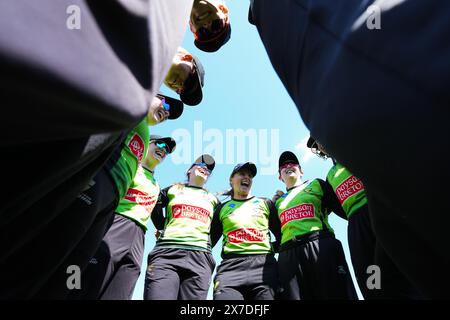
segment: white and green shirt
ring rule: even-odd
[[[150,133],[146,117],[128,134],[120,146],[120,153],[117,160],[110,170],[111,175],[115,182],[118,190],[120,199],[124,197],[136,174],[138,166],[147,155],[150,137]]]
[[[367,204],[367,199],[364,186],[361,180],[356,177],[347,169],[338,163],[331,168],[327,176],[327,181],[331,186],[339,201],[348,219],[363,206]]]
[[[230,255],[266,254],[273,253],[277,250],[280,233],[279,223],[274,205],[270,200],[263,198],[254,197],[244,200],[237,200],[233,199],[226,202],[218,208],[214,217],[212,236],[213,246],[223,234],[222,251],[222,256]],[[271,230],[275,237],[275,249],[272,245],[270,233]]]
[[[307,235],[313,232],[324,230],[333,231],[328,222],[328,215],[331,211],[335,211],[338,206],[331,200],[335,198],[325,181],[319,179],[315,179],[307,185],[305,184],[290,189],[277,200],[275,206],[277,210],[281,225],[282,238],[281,245],[289,241],[302,236]]]
[[[121,199],[115,212],[121,215],[132,219],[146,230],[147,230],[147,224],[151,214],[156,204],[160,192],[160,188],[158,183],[153,176],[152,172],[140,165],[139,165],[135,176],[125,196]]]
[[[215,208],[219,205],[220,201],[213,194],[202,188],[180,184],[176,184],[161,191],[157,206],[152,216],[152,220],[158,230],[163,227],[162,233],[156,243],[156,247],[165,247],[207,251],[211,250],[210,232],[211,224]],[[162,214],[162,208],[165,208],[165,218]]]

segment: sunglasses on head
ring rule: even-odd
[[[162,97],[161,102],[165,110],[169,112],[170,110],[170,106],[166,101],[164,97],[163,99]]]
[[[170,153],[169,147],[165,142],[157,141],[156,140],[155,144],[158,148],[163,149],[165,149],[166,153],[170,154],[168,153]]]
[[[210,173],[213,172],[208,168],[207,164],[203,163],[196,163],[195,166],[197,166],[201,167],[205,169]]]
[[[299,166],[299,165],[295,163],[290,162],[288,163],[283,164],[280,168],[280,173],[281,171],[281,170],[294,167]]]
[[[212,22],[210,28],[206,28],[202,27],[197,30],[196,35],[198,39],[207,40],[212,37],[218,34],[224,29],[225,25],[225,21],[222,19],[217,19],[213,21]]]

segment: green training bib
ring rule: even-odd
[[[121,146],[120,157],[113,167],[110,172],[116,184],[119,191],[119,197],[120,199],[124,197],[136,174],[139,163],[146,157],[148,149],[150,136],[149,128],[146,119],[144,119],[128,134]]]
[[[169,202],[166,208],[166,217],[164,230],[157,242],[157,246],[162,246],[176,248],[194,249],[198,250],[207,251],[211,251],[210,234],[211,223],[215,207],[219,204],[219,199],[204,189],[178,184],[169,188],[167,194]]]
[[[221,210],[219,215],[223,228],[223,254],[262,254],[273,253],[269,230],[269,222],[270,210],[264,199],[255,197],[247,200],[231,200],[225,203]]]
[[[125,196],[120,201],[116,211],[118,213],[133,220],[147,230],[147,226],[151,213],[157,202],[160,190],[159,185],[149,170],[139,165],[137,172]]]
[[[358,178],[353,175],[344,167],[339,163],[331,168],[327,176],[327,179],[337,196],[342,207],[348,218],[350,218],[356,211],[367,203],[367,199],[365,189],[363,183]]]
[[[282,237],[281,244],[288,242],[296,237],[300,237],[316,231],[324,230],[325,228],[331,232],[334,232],[328,222],[328,214],[327,209],[323,208],[322,200],[324,195],[322,188],[319,181],[315,179],[308,186],[303,185],[292,189],[280,197],[275,204],[281,224]]]

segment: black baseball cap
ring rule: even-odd
[[[173,152],[176,148],[176,142],[173,138],[169,137],[164,137],[157,135],[150,135],[150,139],[151,143],[153,141],[157,143],[159,142],[163,142],[168,146],[168,150],[167,150],[169,154]]]
[[[203,66],[200,61],[196,56],[194,56],[192,61],[194,66],[194,72],[190,74],[190,75],[184,84],[182,93],[180,94],[180,98],[182,102],[183,102],[187,105],[193,106],[197,105],[201,102],[203,97],[202,88],[204,85],[204,80],[205,72]]]
[[[218,35],[214,35],[213,38],[204,40],[198,39],[195,40],[194,43],[197,48],[205,52],[214,52],[218,51],[221,47],[229,41],[231,36],[231,25],[229,22],[225,22],[224,28],[223,29]]]
[[[307,147],[311,149],[312,152],[320,157],[325,158],[330,158],[330,157],[327,153],[323,151],[323,147],[321,148],[320,149],[318,143],[311,135],[307,142]],[[334,159],[333,160],[334,162]]]
[[[166,103],[170,106],[168,119],[172,119],[171,120],[179,118],[183,112],[184,107],[183,102],[177,99],[169,97],[160,93],[159,93],[155,96],[161,100],[164,99]]]
[[[310,137],[307,142],[307,146],[308,148],[312,148],[315,143],[316,145],[316,140],[312,137]]]
[[[230,175],[230,179],[235,173],[244,169],[248,169],[251,173],[253,177],[255,177],[257,173],[257,169],[255,164],[251,162],[246,162],[244,163],[240,163],[236,165]]]
[[[294,153],[289,151],[286,151],[282,153],[279,158],[279,168],[283,165],[287,163],[292,163],[300,165],[299,161],[297,157]]]
[[[207,154],[202,154],[204,155],[199,156],[193,163],[189,169],[196,165],[197,164],[203,163],[207,165],[206,166],[211,172],[214,170],[215,166],[215,161],[213,157],[211,155]]]

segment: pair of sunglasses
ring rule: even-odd
[[[169,146],[164,142],[160,142],[156,141],[155,144],[158,148],[165,149],[166,153],[169,154],[170,154]]]
[[[170,110],[170,104],[167,103],[164,97],[163,99],[162,97],[161,102],[165,110],[169,112]]]
[[[208,168],[207,164],[203,163],[196,163],[195,166],[198,166],[204,168],[208,171],[208,172],[210,175],[212,171]]]
[[[280,173],[281,171],[281,170],[294,167],[299,166],[299,165],[294,163],[288,162],[290,163],[287,163],[281,166],[280,169]]]

